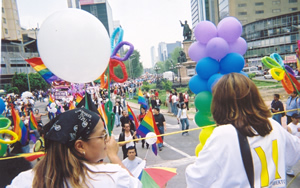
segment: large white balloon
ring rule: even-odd
[[[70,9],[58,11],[49,16],[42,24],[38,36],[38,48],[41,58],[48,69],[61,79],[71,82],[78,83],[84,83],[96,80],[105,70],[108,64],[110,57],[110,40],[107,31],[101,22],[93,15],[85,11],[78,9]]]
[[[146,139],[147,137],[146,142],[150,145],[151,145],[155,143],[156,143],[157,139],[157,137],[155,137],[152,136],[156,136],[157,135],[153,132],[150,132],[146,134]],[[149,138],[152,137],[154,137],[153,138]]]

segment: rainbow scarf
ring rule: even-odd
[[[12,110],[10,111],[12,111],[12,115],[14,124],[14,130],[13,130],[18,136],[18,141],[20,141],[23,146],[26,144],[28,137],[28,132],[26,126],[25,126],[23,121],[20,118],[18,111],[13,108],[13,105],[11,105]]]
[[[29,130],[37,130],[38,123],[37,122],[32,112],[30,113],[29,124]],[[31,140],[35,143],[37,139],[35,134],[30,134],[30,140]]]
[[[128,111],[129,119],[135,122],[136,129],[138,129],[139,124],[138,123],[137,119],[133,111],[128,104],[127,102],[127,107]]]
[[[137,130],[137,134],[141,136],[141,137],[145,137],[149,132],[153,132],[157,135],[160,135],[160,133],[156,124],[155,121],[152,111],[152,109],[150,108],[144,117]],[[152,151],[153,151],[156,156],[157,154],[157,149],[156,144],[153,144],[152,147]],[[157,137],[157,142],[155,143],[162,143],[163,141],[161,137]]]
[[[139,87],[138,100],[138,104],[140,104],[144,106],[146,110],[147,108],[148,110],[148,106],[146,101],[140,88]]]
[[[34,58],[24,60],[29,63],[33,68],[35,70],[40,74],[47,83],[51,84],[53,81],[60,80],[60,79],[51,72],[44,64],[41,59],[42,58],[36,57]]]

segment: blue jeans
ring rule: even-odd
[[[129,92],[129,99],[133,99],[133,93]]]
[[[184,119],[180,119],[181,124],[182,126],[182,130],[188,130],[189,128],[189,123],[188,118],[182,118]],[[185,133],[189,133],[187,131],[185,132],[183,132],[182,135]]]
[[[120,116],[117,112],[115,115],[115,125],[120,126]]]
[[[282,114],[275,114],[275,116],[274,114],[272,118],[276,121],[281,125],[281,122]]]
[[[175,116],[177,116],[178,112],[177,106],[178,102],[174,102],[176,103],[172,103],[172,111]]]
[[[160,126],[159,128],[158,126],[158,129],[160,133],[160,134],[164,134],[164,126]],[[163,143],[158,143],[158,147],[161,148],[163,145]],[[162,138],[161,136],[162,140],[164,139],[163,135]]]

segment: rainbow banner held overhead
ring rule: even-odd
[[[75,103],[76,106],[80,103],[83,98],[83,96],[78,93],[75,94],[76,98]]]
[[[139,126],[137,130],[137,134],[141,136],[141,137],[145,137],[149,132],[153,132],[157,135],[160,135],[160,133],[156,124],[155,121],[152,111],[151,106],[150,108],[147,112]],[[153,151],[156,156],[157,154],[157,149],[156,144],[153,144],[152,147],[152,151]],[[161,137],[157,137],[157,139],[156,143],[163,143],[163,141]]]
[[[14,125],[14,130],[13,130],[18,136],[18,141],[20,141],[22,145],[26,145],[26,143],[28,138],[28,134],[27,129],[23,122],[20,118],[18,111],[13,108],[13,105],[11,105],[11,111],[13,119]]]
[[[136,117],[133,111],[128,104],[127,102],[127,106],[129,118],[130,120],[134,121],[136,128],[137,130],[139,126],[139,125]]]
[[[37,122],[32,112],[30,113],[29,124],[29,130],[37,130],[38,123]],[[35,143],[37,139],[36,135],[33,133],[34,134],[30,134],[30,140],[31,140]]]
[[[140,88],[139,87],[138,100],[138,104],[140,104],[144,106],[147,111],[148,107],[148,106],[146,101]]]
[[[33,68],[35,70],[40,74],[47,83],[51,84],[53,81],[60,80],[60,79],[51,72],[44,64],[41,59],[42,58],[36,57],[35,58],[27,59],[24,60],[29,63]]]

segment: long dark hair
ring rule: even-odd
[[[271,115],[271,114],[264,102],[256,86],[250,79],[243,75],[236,73],[232,73],[223,76],[217,83],[213,88],[213,98],[211,108],[214,119],[218,125],[231,124],[235,126],[240,132],[246,136],[254,136],[258,133],[259,135],[264,136],[268,134],[272,131],[272,126],[268,119]]]

